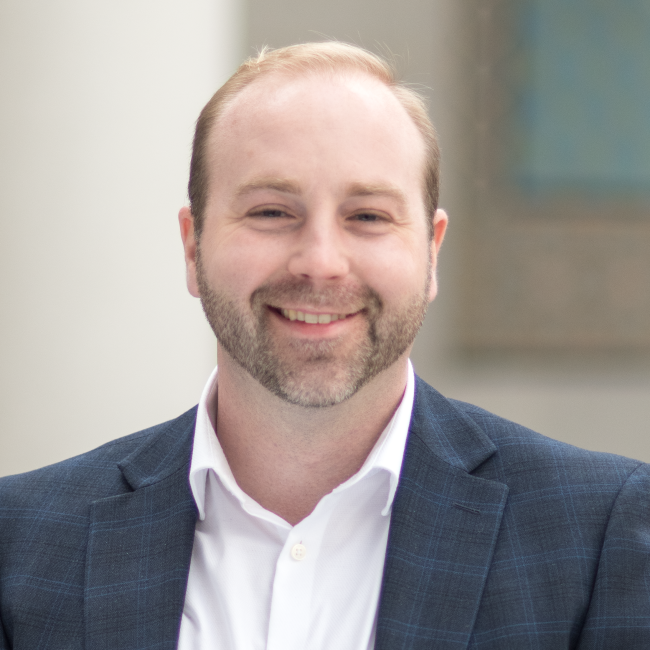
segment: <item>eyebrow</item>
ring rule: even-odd
[[[272,190],[290,194],[299,195],[301,191],[298,184],[292,180],[270,177],[257,179],[241,184],[236,191],[236,196],[241,197],[259,190]]]
[[[403,191],[394,186],[386,184],[370,184],[353,182],[349,185],[346,193],[348,197],[367,196],[384,196],[395,200],[403,205],[407,205],[407,198]]]
[[[285,179],[277,177],[264,177],[240,184],[236,191],[236,196],[239,197],[245,196],[259,190],[271,190],[299,196],[302,192],[298,183],[289,179]],[[403,191],[393,185],[381,183],[370,183],[352,182],[347,186],[345,194],[346,198],[366,196],[382,196],[394,199],[403,206],[407,204],[407,198]]]

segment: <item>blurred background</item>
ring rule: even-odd
[[[444,394],[474,403],[551,436],[589,449],[610,451],[650,461],[650,7],[646,1],[563,0],[246,0],[111,0],[0,0],[0,292],[0,390],[0,475],[26,471],[90,449],[106,441],[171,418],[195,404],[216,358],[216,346],[198,303],[187,294],[176,214],[184,202],[193,126],[200,109],[243,58],[263,46],[335,38],[361,45],[393,60],[403,78],[426,94],[443,149],[442,204],[452,219],[439,265],[440,295],[433,304],[412,356],[417,371]]]

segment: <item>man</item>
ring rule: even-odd
[[[420,98],[395,82],[386,64],[359,48],[328,42],[267,52],[244,64],[207,105],[197,123],[189,189],[191,206],[179,214],[190,292],[199,298],[218,339],[218,366],[196,407],[175,420],[116,441],[67,462],[0,481],[0,649],[22,649],[350,649],[650,648],[650,476],[644,463],[580,450],[545,438],[470,405],[447,400],[414,376],[407,357],[427,306],[436,294],[436,261],[448,219],[438,208],[438,148]]]

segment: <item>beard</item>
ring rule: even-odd
[[[316,290],[310,280],[290,278],[262,285],[251,294],[247,310],[240,303],[213,288],[208,284],[199,253],[196,263],[198,286],[203,310],[220,344],[230,357],[264,387],[288,403],[304,407],[324,407],[336,405],[350,398],[372,379],[395,363],[412,343],[423,322],[427,307],[431,272],[430,267],[422,293],[414,295],[398,309],[388,310],[378,293],[370,287],[335,286]],[[350,340],[339,338],[316,340],[293,338],[283,340],[273,335],[271,321],[279,305],[301,304],[326,308],[329,313],[352,313],[366,321],[365,331]]]

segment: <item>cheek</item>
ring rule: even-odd
[[[257,288],[268,280],[278,269],[278,256],[272,247],[261,245],[250,237],[240,235],[235,233],[230,237],[216,241],[206,242],[202,250],[202,259],[206,277],[214,288],[232,296],[249,295]]]
[[[416,294],[423,294],[425,289],[428,270],[428,251],[422,247],[414,248],[394,245],[371,251],[358,259],[359,272],[363,282],[375,290],[387,301],[393,303],[399,303]]]

